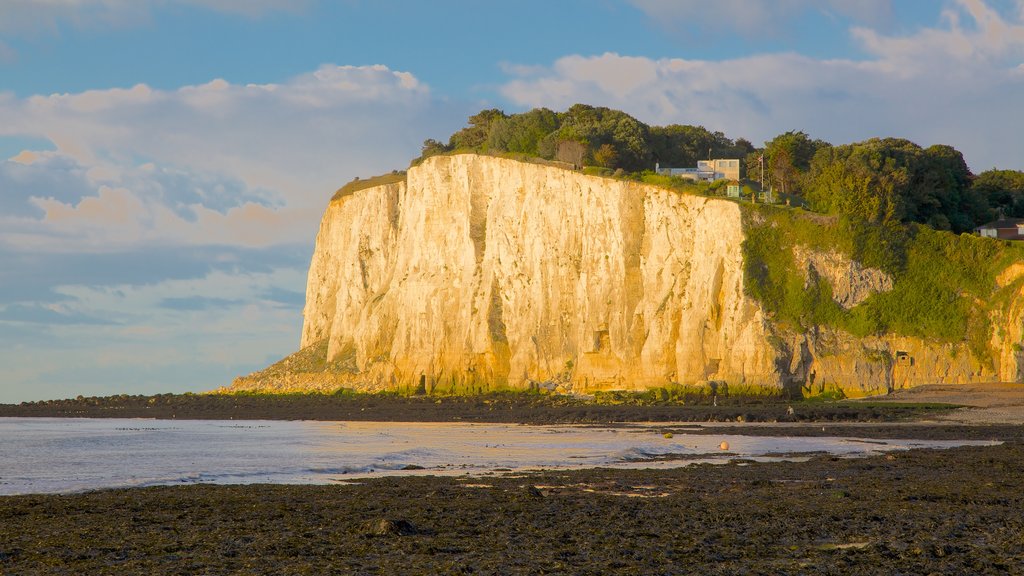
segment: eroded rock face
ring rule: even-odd
[[[921,339],[890,335],[858,338],[837,330],[816,329],[806,334],[789,334],[781,356],[788,360],[784,378],[802,388],[804,393],[817,394],[831,389],[838,390],[851,397],[885,394],[891,391],[926,384],[964,384],[1018,379],[1020,374],[1016,367],[1003,373],[992,361],[980,361],[965,344],[929,342]]]
[[[323,220],[309,276],[302,346],[327,338],[329,359],[353,350],[364,386],[371,389],[420,385],[482,387],[550,382],[572,389],[639,388],[720,378],[759,386],[776,384],[775,353],[766,339],[761,309],[742,293],[741,217],[737,204],[670,192],[638,184],[585,176],[572,171],[490,157],[463,155],[431,158],[409,172],[408,182],[365,190],[331,203]]]
[[[1018,380],[1021,370],[1019,347],[1023,310],[1010,307],[998,321],[1016,324],[992,344],[998,358],[990,367],[975,361],[964,347],[897,338],[858,339],[829,330],[796,335],[775,326],[743,288],[743,223],[738,203],[682,194],[636,183],[586,176],[574,171],[498,158],[470,154],[434,157],[409,170],[407,182],[369,188],[331,202],[321,225],[308,279],[302,347],[327,341],[327,361],[347,365],[346,372],[325,380],[314,375],[291,379],[300,389],[303,379],[372,391],[385,389],[482,391],[492,387],[542,385],[567,390],[635,389],[718,380],[736,387],[835,386],[859,396],[930,381]],[[892,285],[892,278],[836,254],[805,251],[795,255],[803,268],[830,282],[836,302],[847,308]],[[264,380],[241,378],[235,388],[264,388]]]
[[[793,252],[798,268],[803,271],[806,285],[810,283],[811,277],[816,275],[828,281],[832,288],[832,298],[841,307],[848,310],[856,306],[875,293],[886,292],[893,288],[893,280],[890,275],[881,270],[865,266],[836,251],[822,252],[798,246]]]

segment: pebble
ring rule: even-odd
[[[409,521],[402,519],[393,520],[384,518],[379,518],[364,523],[364,533],[375,536],[405,536],[417,534],[418,532],[417,528]]]

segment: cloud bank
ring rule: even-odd
[[[297,345],[308,256],[323,208],[335,189],[349,179],[405,167],[426,137],[449,131],[471,112],[438,100],[415,76],[383,66],[326,66],[278,84],[234,84],[221,80],[162,91],[145,85],[22,98],[0,93],[0,138],[16,142],[50,142],[0,160],[0,365],[19,367],[0,378],[0,401],[132,390],[143,392],[211,388],[228,383],[233,376],[258,368]],[[19,383],[17,390],[2,385],[7,378]]]
[[[520,75],[502,86],[504,96],[523,107],[543,106],[561,108],[580,101],[623,109],[651,123],[694,123],[759,142],[790,129],[802,129],[817,137],[843,143],[875,136],[904,136],[926,144],[947,143],[960,149],[977,172],[993,166],[1024,169],[1024,159],[1019,154],[1024,116],[1016,112],[1024,97],[1024,17],[1019,13],[1002,14],[979,0],[961,0],[943,13],[941,24],[904,36],[888,36],[861,26],[849,31],[864,51],[865,59],[818,59],[794,53],[766,54],[721,61],[635,57],[611,53],[595,56],[566,55],[547,67],[510,67]]]
[[[282,84],[237,85],[218,80],[169,92],[145,86],[25,98],[0,97],[0,136],[47,139],[54,150],[26,150],[0,165],[0,182],[8,185],[3,202],[12,208],[0,218],[0,245],[44,251],[112,250],[149,244],[264,246],[308,241],[311,228],[331,190],[355,175],[404,166],[440,114],[427,88],[412,75],[382,67],[326,66]]]
[[[718,0],[711,5],[703,0],[628,0],[661,26],[693,29],[710,27],[715,30],[729,29],[756,36],[776,34],[792,26],[793,18],[803,12],[811,10],[873,24],[888,20],[892,12],[892,0],[859,0],[852,2],[845,0]]]

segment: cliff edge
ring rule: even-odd
[[[850,320],[871,314],[883,295],[903,291],[900,273],[857,260],[855,251],[778,235],[784,224],[771,210],[717,198],[684,194],[636,182],[591,176],[552,166],[473,154],[431,157],[409,170],[406,179],[335,196],[324,214],[309,272],[300,356],[235,381],[232,390],[327,391],[338,389],[477,392],[491,389],[539,387],[577,392],[611,389],[634,390],[720,381],[734,390],[794,388],[814,393],[833,388],[855,397],[925,383],[1022,381],[1024,361],[1024,267],[1005,266],[989,291],[994,303],[976,301],[971,328],[986,334],[936,337],[912,329],[859,331]],[[790,293],[818,294],[834,321],[785,313],[771,298],[772,274],[782,275]],[[770,259],[772,249],[785,252],[785,269]]]

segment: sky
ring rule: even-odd
[[[298,349],[306,273],[321,215],[333,191],[349,180],[406,168],[426,138],[445,139],[480,109],[498,107],[511,114],[542,105],[560,111],[577,102],[619,108],[652,125],[693,124],[760,144],[780,133],[796,129],[838,145],[888,135],[959,148],[973,172],[1024,167],[1024,0],[521,0],[509,3],[462,0],[0,0],[0,403],[97,395],[203,391],[225,385]]]

